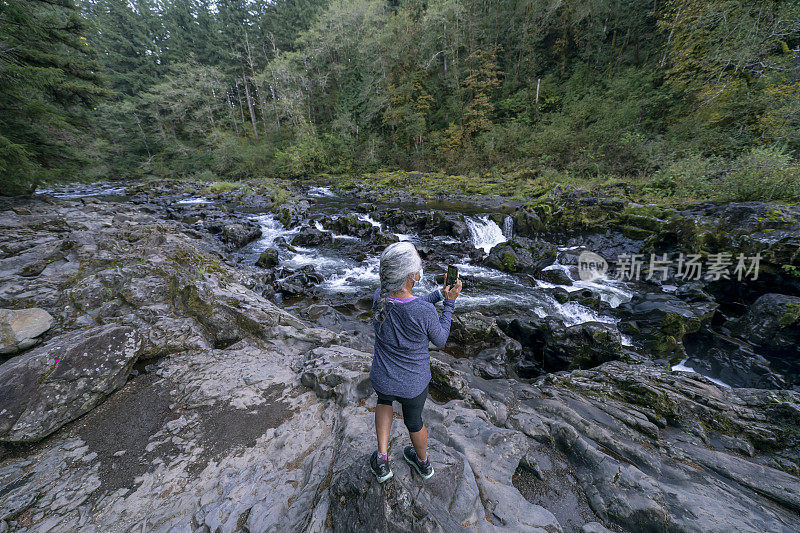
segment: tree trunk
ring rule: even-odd
[[[142,135],[146,150],[148,154],[148,158],[152,158],[151,151],[150,153],[149,147],[145,133],[143,129],[140,121],[138,115],[134,112],[133,114],[136,120],[138,126]]]
[[[258,136],[256,117],[255,117],[253,105],[248,82],[247,78],[243,75],[243,80],[248,107],[249,112],[252,125],[254,133],[254,136],[257,140]]]

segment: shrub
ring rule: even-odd
[[[738,157],[734,162],[724,181],[722,194],[724,198],[737,201],[756,200],[769,201],[782,200],[795,202],[800,200],[800,164],[793,160],[791,153],[783,146],[754,148]]]

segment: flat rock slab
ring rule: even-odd
[[[144,343],[139,333],[133,327],[109,325],[64,334],[52,340],[44,346],[12,359],[0,367],[0,442],[17,443],[41,439],[65,424],[84,414],[97,405],[109,394],[125,383]]]
[[[0,354],[13,354],[34,346],[40,342],[39,336],[51,328],[54,322],[53,318],[46,310],[39,308],[31,308],[27,309],[0,309]]]

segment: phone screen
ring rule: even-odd
[[[458,276],[458,270],[455,266],[449,265],[447,271],[446,282],[447,286],[453,286],[457,280]]]

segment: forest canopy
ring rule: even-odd
[[[655,196],[800,201],[800,2],[727,0],[574,0],[434,0],[428,1],[334,0],[5,0],[0,7],[0,168],[4,189],[26,190],[45,180],[122,178],[144,176],[234,180],[256,177],[296,178],[323,173],[342,175],[398,169],[498,177],[520,173],[547,184],[596,184],[626,181]]]

